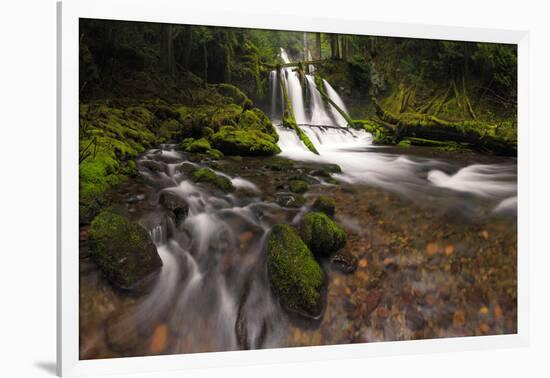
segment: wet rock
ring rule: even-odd
[[[267,238],[267,259],[269,276],[272,288],[275,294],[279,299],[282,306],[287,310],[309,318],[318,318],[322,312],[322,302],[321,291],[326,279],[323,271],[306,245],[300,238],[296,231],[290,225],[275,225]]]
[[[277,204],[278,204],[282,207],[294,208],[298,208],[302,207],[305,203],[305,199],[303,196],[296,194],[284,194],[277,197]]]
[[[300,226],[300,235],[306,244],[316,256],[328,256],[342,248],[346,243],[346,234],[342,228],[323,213],[317,212],[310,212],[304,216]]]
[[[176,172],[183,173],[189,175],[196,170],[197,170],[197,167],[195,165],[188,162],[184,162],[176,167]]]
[[[335,206],[336,206],[334,198],[333,198],[329,196],[319,196],[315,201],[313,204],[312,209],[316,211],[325,213],[327,215],[332,218],[334,217],[335,211]]]
[[[116,287],[126,290],[136,290],[146,285],[161,269],[162,261],[147,231],[138,224],[115,212],[111,209],[105,209],[92,221],[89,233],[92,255],[99,268],[107,279]]]
[[[409,306],[406,311],[405,318],[407,327],[413,331],[420,331],[424,329],[426,323],[424,317],[420,311],[413,306]]]
[[[168,191],[163,191],[160,195],[159,202],[165,209],[171,212],[176,223],[177,226],[187,217],[189,211],[189,207],[187,201],[176,194],[172,192]]]
[[[163,164],[153,160],[140,160],[142,161],[138,161],[138,168],[141,169],[146,169],[152,172],[163,172],[164,168]]]
[[[331,264],[337,269],[346,274],[353,273],[357,269],[358,263],[358,259],[352,254],[346,251],[340,251],[333,256],[331,260]]]
[[[200,168],[192,172],[191,178],[194,182],[203,183],[209,184],[220,189],[224,191],[230,191],[234,189],[234,188],[230,180],[226,177],[217,174],[212,170],[208,168]]]

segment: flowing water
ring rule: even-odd
[[[305,148],[293,131],[279,125],[283,103],[276,73],[271,73],[271,116],[278,131],[281,156],[294,162],[288,171],[269,171],[267,158],[225,159],[221,161],[198,161],[169,144],[148,151],[137,160],[140,179],[127,182],[112,195],[115,202],[123,203],[131,216],[150,232],[164,265],[151,290],[133,297],[110,288],[86,253],[86,229],[81,229],[80,330],[80,354],[82,359],[173,353],[182,353],[438,337],[515,332],[517,312],[515,302],[517,167],[515,160],[468,154],[463,156],[426,149],[394,149],[374,146],[368,132],[348,129],[342,116],[322,99],[310,74],[301,84],[298,74],[288,67],[283,74],[297,121],[321,154],[315,155]],[[345,250],[360,262],[355,274],[341,274],[328,260],[321,262],[329,277],[325,314],[319,321],[299,322],[285,314],[270,289],[265,265],[264,240],[272,226],[279,223],[297,224],[313,199],[321,193],[336,197],[337,219],[349,235]],[[293,173],[308,174],[312,165],[337,163],[343,171],[335,176],[338,186],[312,176],[306,205],[299,209],[281,206],[277,199],[288,194],[285,184]],[[195,183],[176,168],[183,162],[208,166],[230,179],[237,191],[230,194]],[[188,201],[190,213],[179,225],[159,204],[160,193],[167,191]],[[345,103],[325,80],[325,92],[344,110]],[[285,62],[290,61],[284,49],[280,55]]]

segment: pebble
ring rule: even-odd
[[[164,324],[160,324],[162,325],[157,326],[154,332],[151,340],[150,349],[151,353],[156,354],[162,353],[166,350],[168,335],[168,327]]]

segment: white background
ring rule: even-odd
[[[0,310],[0,377],[50,376],[54,374],[55,356],[55,197],[55,84],[56,37],[55,0],[21,0],[0,4],[0,178],[0,275],[2,300]],[[546,245],[548,206],[547,152],[550,140],[548,120],[548,105],[550,82],[548,76],[550,51],[548,41],[550,30],[549,12],[543,1],[465,0],[446,2],[442,0],[392,0],[362,1],[282,0],[275,1],[225,0],[203,0],[193,5],[203,8],[238,10],[381,21],[529,30],[531,34],[530,150],[531,254],[530,286],[531,290],[531,342],[528,348],[488,351],[378,358],[194,371],[154,376],[179,377],[278,377],[282,375],[310,377],[330,377],[346,375],[436,377],[484,377],[550,376],[550,368],[547,360],[550,356],[550,271],[549,251]]]

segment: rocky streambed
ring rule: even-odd
[[[80,353],[82,359],[280,347],[511,333],[517,331],[517,239],[515,215],[495,210],[495,202],[467,193],[457,193],[443,187],[428,191],[390,190],[386,187],[349,179],[337,165],[263,157],[229,157],[222,159],[178,151],[174,146],[166,145],[143,154],[137,161],[139,176],[122,183],[107,194],[110,205],[93,224],[80,226]],[[427,164],[435,150],[409,150],[411,162]],[[438,153],[442,160],[492,160],[486,157]],[[417,176],[427,178],[433,166],[420,171]],[[470,161],[452,161],[455,166],[466,166]],[[409,180],[400,189],[417,186]],[[111,250],[103,259],[100,251]]]

